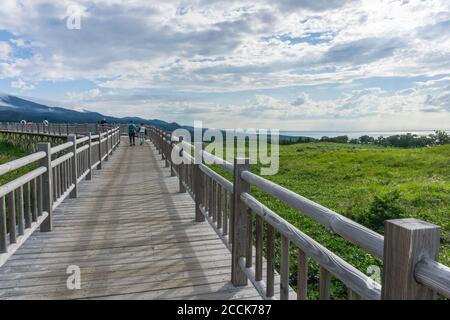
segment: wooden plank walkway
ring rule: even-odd
[[[100,171],[94,171],[93,180],[81,183],[78,199],[67,199],[54,213],[54,230],[49,233],[35,232],[0,270],[0,299],[259,299],[260,295],[249,281],[249,286],[236,288],[230,282],[231,254],[208,222],[194,223],[194,204],[188,194],[178,194],[178,178],[172,177],[155,149],[147,145],[130,147],[124,139],[119,148]],[[66,272],[69,265],[79,266],[81,273],[81,290],[68,290],[66,283],[69,276]]]

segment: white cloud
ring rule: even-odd
[[[0,41],[0,61],[8,59],[12,51],[12,49],[10,45],[6,42],[2,41]]]
[[[32,84],[26,82],[21,79],[17,79],[19,80],[12,81],[11,84],[11,88],[18,89],[21,91],[25,91],[30,90],[36,87]]]
[[[0,79],[13,79],[12,87],[22,90],[30,89],[40,81],[90,80],[98,87],[81,93],[77,87],[66,95],[73,102],[86,104],[86,108],[114,114],[134,113],[148,117],[162,117],[184,122],[204,112],[207,120],[214,124],[217,118],[229,115],[255,118],[246,120],[261,121],[271,119],[293,121],[344,118],[353,119],[378,115],[394,116],[399,114],[420,113],[434,114],[449,111],[448,83],[444,79],[450,75],[450,2],[446,0],[360,0],[348,1],[340,0],[220,1],[210,0],[176,1],[116,0],[76,1],[83,8],[81,30],[67,30],[66,23],[67,8],[73,1],[24,0],[3,2],[0,8],[0,30],[6,30],[15,36],[8,42],[0,42]],[[337,87],[344,84],[349,86],[361,79],[370,79],[376,77],[397,77],[399,82],[412,77],[441,78],[440,83],[418,83],[415,87],[395,92],[378,89],[342,92],[341,97],[316,99],[300,91],[294,99],[283,99],[270,94],[278,89],[331,84]],[[239,99],[210,102],[207,95],[232,93],[239,97],[244,91],[258,91],[258,95],[244,103]],[[204,99],[194,100],[187,96],[163,97],[141,91],[167,89],[173,92],[197,92],[205,95]],[[12,51],[19,48],[22,54],[12,58]],[[172,107],[173,112],[167,116],[167,107]]]
[[[391,75],[406,76],[450,73],[450,51],[450,38],[445,27],[450,18],[450,4],[444,0],[378,1],[367,0],[355,1],[281,1],[276,4],[270,1],[233,1],[225,3],[217,1],[193,1],[188,3],[180,1],[139,1],[125,2],[117,0],[79,1],[79,5],[85,8],[81,30],[66,30],[65,23],[66,10],[71,1],[23,1],[22,5],[9,0],[0,10],[1,20],[0,28],[22,35],[34,43],[36,52],[28,63],[11,63],[7,66],[32,79],[88,79],[99,82],[100,86],[114,88],[138,88],[171,87],[194,90],[231,91],[236,90],[351,81],[360,78]],[[328,66],[331,72],[316,72]],[[434,42],[438,34],[440,38],[439,44]]]

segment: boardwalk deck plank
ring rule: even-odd
[[[130,147],[124,142],[100,171],[94,171],[92,180],[81,182],[78,199],[67,199],[54,213],[54,231],[47,233],[35,232],[28,240],[0,270],[0,298],[5,299],[261,299],[260,295],[251,284],[241,287],[233,287],[230,282],[231,254],[207,222],[199,223],[194,222],[194,204],[188,194],[178,193],[178,179],[170,176],[170,169],[166,168],[154,148],[149,146]],[[81,290],[69,290],[66,285],[67,277],[66,270],[69,265],[78,265],[81,270]]]

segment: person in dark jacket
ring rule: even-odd
[[[128,126],[128,131],[130,142],[130,146],[135,146],[135,140],[137,129],[136,125],[132,122],[134,121],[130,121],[129,125]]]

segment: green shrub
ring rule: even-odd
[[[405,216],[405,211],[404,206],[402,202],[400,193],[397,189],[393,191],[389,192],[382,195],[375,195],[374,199],[370,204],[366,214],[360,216],[358,220],[364,225],[369,228],[380,233],[384,233],[384,221],[391,219],[397,219]]]

